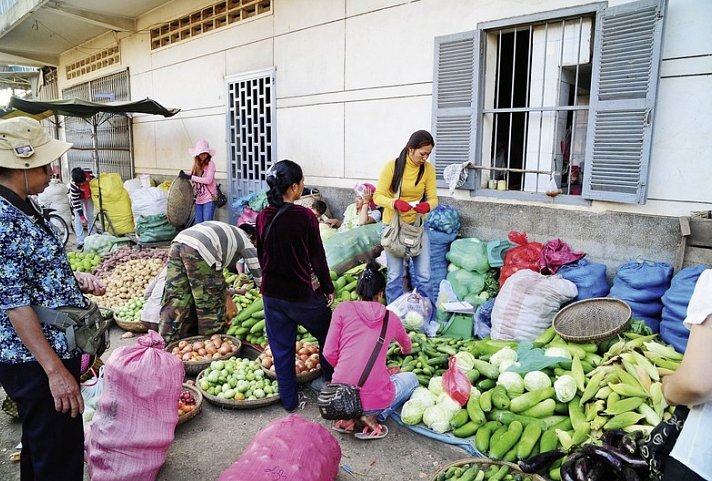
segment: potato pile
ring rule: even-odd
[[[145,260],[160,259],[163,264],[167,262],[168,255],[166,249],[152,248],[138,249],[126,246],[118,249],[105,255],[92,271],[93,274],[103,279],[111,275],[117,267],[132,260],[137,260],[141,259]]]
[[[301,341],[297,341],[295,347],[296,351],[295,358],[295,371],[297,375],[315,370],[320,368],[319,349],[318,345]],[[273,373],[275,372],[273,357],[269,344],[260,355],[259,358],[262,367]]]
[[[106,277],[103,280],[106,286],[106,294],[103,296],[88,296],[93,300],[101,307],[115,309],[126,304],[132,299],[138,297],[143,297],[145,289],[152,279],[160,272],[163,267],[163,260],[154,258],[152,259],[133,259],[119,265]]]
[[[214,334],[208,339],[198,340],[191,342],[183,340],[178,342],[177,346],[172,348],[171,353],[185,361],[204,361],[228,355],[236,352],[238,348],[230,338],[224,338],[219,334]]]

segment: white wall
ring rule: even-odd
[[[433,58],[434,37],[474,29],[477,23],[588,3],[584,0],[497,0],[274,0],[272,13],[216,30],[184,42],[150,51],[148,31],[150,27],[198,9],[210,1],[175,0],[139,19],[137,34],[119,36],[122,68],[130,68],[133,99],[149,96],[167,106],[183,109],[171,120],[141,115],[134,120],[136,171],[167,175],[192,164],[186,150],[203,137],[217,150],[218,177],[226,178],[225,76],[276,67],[277,116],[277,157],[294,159],[304,167],[308,184],[350,188],[357,180],[375,180],[384,162],[398,154],[412,130],[431,129]],[[676,215],[712,208],[712,191],[705,183],[712,175],[712,121],[712,91],[709,87],[712,73],[712,31],[707,24],[712,15],[712,3],[708,0],[670,0],[665,27],[663,57],[647,205],[641,206],[597,202],[590,206],[561,207],[596,211],[607,209],[655,214]],[[115,36],[104,36],[77,50],[62,54],[60,72],[68,62],[85,55],[86,49],[110,45]],[[89,80],[89,76],[67,82],[60,74],[60,88]],[[468,193],[457,191],[456,197],[469,198]],[[113,72],[97,71],[94,78]],[[627,2],[616,0],[611,5]]]

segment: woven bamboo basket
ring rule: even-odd
[[[510,472],[515,472],[521,474],[524,478],[534,481],[545,481],[547,480],[538,474],[525,473],[515,464],[509,462],[490,459],[488,458],[467,458],[458,460],[446,465],[439,469],[431,479],[431,481],[438,481],[438,477],[443,473],[447,472],[452,467],[460,467],[467,465],[477,464],[482,469],[486,470],[493,466],[507,466],[510,468]]]
[[[202,406],[204,401],[204,397],[202,391],[197,387],[191,384],[183,383],[182,388],[191,392],[195,400],[195,408],[190,412],[179,416],[177,425],[183,424],[199,414],[202,410]]]
[[[114,320],[119,327],[126,331],[137,333],[144,333],[148,332],[148,328],[140,321],[132,321],[123,319],[118,317],[114,314],[113,316]]]
[[[297,375],[297,383],[301,384],[309,382],[317,378],[321,375],[321,368],[317,368],[310,371],[304,372]],[[276,379],[276,374],[269,369],[262,367],[262,369],[265,374],[265,376],[271,379]]]
[[[591,298],[572,303],[559,311],[552,320],[552,324],[557,334],[565,340],[576,343],[597,342],[612,338],[624,331],[630,323],[632,310],[629,305],[620,299],[612,298]]]
[[[200,361],[183,361],[183,363],[186,375],[191,376],[195,376],[209,366],[212,361],[227,359],[234,356],[239,356],[242,345],[240,340],[232,336],[225,335],[221,335],[221,339],[229,338],[237,348],[237,350],[225,355]],[[191,343],[200,340],[208,340],[210,336],[192,336],[168,344],[165,349],[168,353],[172,351],[173,347],[177,347],[179,342],[184,341]]]
[[[260,399],[252,400],[241,400],[243,401],[225,399],[214,396],[206,392],[201,390],[203,395],[210,403],[223,407],[223,408],[240,410],[245,409],[254,409],[271,405],[279,402],[280,398],[278,394]],[[201,380],[204,375],[204,371],[199,373],[196,379],[196,385],[200,385]]]

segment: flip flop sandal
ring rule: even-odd
[[[354,434],[355,424],[353,421],[343,420],[342,421],[338,421],[333,424],[332,430],[342,433],[347,434]]]
[[[354,434],[355,438],[362,440],[371,440],[380,439],[386,437],[388,433],[388,427],[384,425],[380,425],[381,429],[379,433],[373,430],[368,430],[365,432],[358,432]]]

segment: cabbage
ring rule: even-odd
[[[442,380],[442,376],[435,376],[430,379],[428,386],[428,390],[436,396],[440,395],[443,391]]]
[[[493,354],[490,358],[489,363],[496,367],[502,372],[506,369],[499,366],[505,361],[510,361],[509,365],[510,365],[518,360],[517,352],[507,345],[501,349]]]
[[[499,375],[496,384],[501,385],[506,389],[507,393],[510,397],[524,393],[524,382],[522,378],[518,373],[512,372],[504,372]]]
[[[414,391],[409,400],[415,400],[419,401],[424,408],[434,405],[436,400],[436,396],[430,391],[426,387],[418,386]]]
[[[421,329],[424,323],[424,319],[422,315],[418,312],[414,311],[408,311],[404,318],[404,325],[407,329],[416,330]]]
[[[423,415],[423,421],[428,428],[437,433],[443,433],[447,431],[451,428],[450,421],[453,415],[444,407],[442,405],[436,404],[425,409]]]
[[[401,411],[401,418],[403,422],[408,425],[414,425],[418,424],[422,421],[425,408],[419,399],[410,399],[403,404]]]
[[[473,369],[475,361],[475,357],[469,352],[465,351],[461,351],[454,354],[457,360],[456,365],[458,369],[465,373]]]
[[[526,373],[524,377],[524,385],[527,391],[533,391],[538,389],[550,387],[552,383],[548,375],[540,371],[531,371],[533,372]]]
[[[520,363],[518,361],[514,361],[510,359],[504,359],[506,360],[502,361],[499,367],[499,371],[502,372],[507,371],[510,367],[514,367],[513,371],[515,371],[520,367]]]
[[[562,357],[566,358],[570,360],[573,359],[569,351],[563,348],[557,347],[551,347],[545,350],[544,355],[548,357]]]
[[[437,400],[436,405],[442,406],[444,408],[453,415],[460,410],[462,406],[458,402],[452,399],[445,391],[438,396]]]
[[[558,401],[563,403],[567,403],[572,400],[575,396],[577,391],[577,385],[575,379],[571,376],[566,374],[561,376],[554,382],[554,386],[556,394]]]

